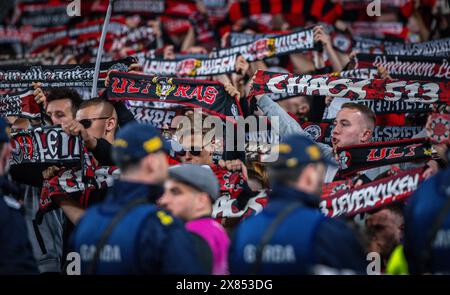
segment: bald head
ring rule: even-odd
[[[105,100],[98,98],[93,99],[89,100],[82,103],[76,115],[76,121],[89,121],[90,123],[88,128],[86,128],[87,132],[91,135],[97,138],[101,138],[105,139],[111,143],[114,139],[114,135],[117,128],[118,123],[117,114],[115,110],[113,105],[109,102]]]

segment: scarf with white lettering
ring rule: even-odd
[[[332,73],[331,76],[346,78],[368,79],[374,79],[379,78],[378,72],[379,71],[375,68],[363,67],[365,68],[360,68],[338,72]]]
[[[391,77],[395,79],[412,80],[423,80],[427,81],[444,80],[450,79],[450,59],[447,57],[436,57],[414,56],[404,56],[375,54],[357,54],[355,59],[356,63],[356,68],[365,68],[382,66],[388,71]]]
[[[232,47],[234,46],[238,46],[243,44],[252,43],[260,39],[263,39],[272,38],[277,35],[281,34],[284,32],[265,34],[254,34],[238,32],[230,32],[227,39],[227,45]]]
[[[359,213],[370,211],[398,202],[403,201],[411,195],[418,187],[423,180],[422,174],[424,169],[418,168],[402,172],[396,175],[384,178],[349,190],[348,183],[340,183],[341,187],[337,186],[338,192],[323,195],[322,199],[319,204],[319,206],[323,214],[329,217],[346,216],[353,216]]]
[[[41,117],[41,111],[39,106],[34,99],[33,90],[27,90],[17,93],[13,93],[0,95],[0,116],[4,117],[9,116],[17,116],[28,119],[37,119]]]
[[[178,106],[173,104],[165,104],[159,107],[155,102],[139,101],[128,101],[126,105],[133,115],[136,121],[152,124],[154,126],[159,129],[163,128],[165,126],[171,127],[173,118],[184,113],[187,108],[182,105]]]
[[[107,90],[107,96],[109,100],[128,100],[149,101],[170,103],[174,103],[193,108],[201,108],[206,112],[235,123],[234,117],[242,115],[242,111],[237,98],[230,97],[224,88],[222,84],[214,81],[172,78],[113,72],[110,76],[110,82]]]
[[[316,48],[314,41],[313,31],[311,27],[290,33],[267,38],[259,39],[253,42],[231,47],[215,50],[210,54],[214,57],[223,57],[238,54],[242,55],[247,61],[251,62],[276,56],[280,56],[297,52],[302,52],[312,50]]]
[[[42,171],[51,166],[63,166],[68,168],[76,166],[80,166],[82,146],[81,138],[77,136],[69,136],[59,127],[37,127],[37,128],[25,130],[12,134],[10,141],[12,148],[11,156],[9,160],[10,168],[10,174],[15,181],[34,186],[41,186],[43,180]]]
[[[423,127],[419,126],[376,126],[373,132],[372,139],[373,142],[398,141],[411,138],[423,130]],[[324,123],[317,124],[315,123],[308,122],[301,125],[304,131],[309,133],[310,137],[315,141],[320,142],[331,145],[332,143],[332,133],[334,128],[334,124]]]
[[[94,74],[95,64],[82,64],[78,65],[53,65],[49,66],[33,65],[29,66],[21,65],[2,66],[0,69],[0,88],[26,88],[30,87],[32,82],[41,82],[43,87],[92,87],[92,83]],[[128,71],[128,66],[136,61],[134,58],[131,57],[113,62],[102,63],[100,67],[98,86],[104,88],[104,80],[109,70]]]
[[[112,186],[115,179],[120,176],[120,169],[114,166],[96,166],[92,155],[84,148],[82,157],[87,159],[83,163],[82,168],[75,167],[61,171],[55,176],[48,180],[44,180],[40,196],[39,208],[36,214],[36,220],[38,224],[42,223],[44,214],[52,210],[57,208],[53,198],[71,198],[78,202],[82,208],[87,208],[90,197],[94,191],[98,191]]]
[[[145,74],[164,76],[171,76],[188,77],[217,75],[234,72],[237,55],[232,55],[216,58],[207,58],[203,59],[195,58],[190,58],[179,60],[169,60],[145,59],[143,63],[143,70]]]
[[[406,113],[410,114],[428,112],[432,112],[434,105],[425,103],[415,102],[396,101],[376,100],[353,100],[352,103],[362,104],[366,106],[372,110],[376,115],[395,114],[402,114]],[[333,109],[329,108],[327,112],[324,115],[323,120],[328,122],[333,121],[336,117],[338,111],[333,105]]]
[[[81,160],[81,139],[77,136],[71,136],[66,133],[59,127],[37,127],[37,128],[25,130],[19,132],[11,135],[12,154],[10,160],[10,166],[32,164],[45,164],[49,166],[52,165],[61,164],[70,166],[74,164],[79,164]]]
[[[432,159],[433,150],[430,141],[426,138],[418,138],[416,139],[407,139],[396,141],[369,143],[337,148],[336,154],[338,158],[339,168],[337,177],[345,178],[360,171],[372,168],[394,164],[416,161],[424,161]]]
[[[435,40],[419,43],[414,43],[399,45],[391,46],[387,46],[384,48],[384,52],[389,55],[415,56],[445,56],[443,57],[450,56],[450,37],[445,39],[441,39]]]
[[[435,102],[450,103],[450,82],[435,82],[413,81],[374,79],[363,79],[334,77],[326,75],[296,75],[292,74],[276,73],[258,70],[255,75],[254,81],[251,92],[249,96],[267,93],[307,95],[317,95],[337,97],[342,97],[354,99],[380,99],[390,101],[396,101],[401,100],[411,102],[433,103]]]

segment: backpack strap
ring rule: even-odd
[[[263,251],[264,247],[269,243],[279,225],[281,224],[288,215],[296,209],[302,206],[300,202],[293,202],[283,209],[276,217],[263,234],[261,239],[256,249],[256,255],[254,264],[252,266],[252,270],[250,274],[257,274],[261,266]]]
[[[95,274],[96,269],[98,261],[100,257],[101,250],[105,245],[109,237],[117,225],[130,211],[139,206],[145,204],[149,204],[148,198],[140,198],[132,201],[128,203],[115,215],[110,223],[103,232],[98,241],[96,245],[95,250],[92,261],[89,265],[87,272],[88,275],[92,275]]]

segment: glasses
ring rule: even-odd
[[[97,118],[83,119],[79,120],[79,122],[85,129],[89,129],[92,125],[94,120],[101,120],[108,119],[111,117],[99,117],[101,118]]]
[[[185,150],[183,150],[176,152],[178,156],[184,156],[188,153],[187,152],[193,156],[200,156],[201,152],[201,148],[195,147],[191,147],[191,149],[187,151]]]

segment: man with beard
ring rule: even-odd
[[[321,273],[324,269],[336,271],[349,270],[360,273],[365,271],[364,251],[349,228],[341,221],[324,217],[317,208],[325,171],[325,165],[333,165],[332,161],[323,154],[317,145],[307,138],[300,135],[293,135],[282,141],[278,147],[279,159],[269,165],[269,176],[273,189],[269,196],[269,205],[259,214],[249,218],[236,229],[230,252],[230,274],[304,274]]]

